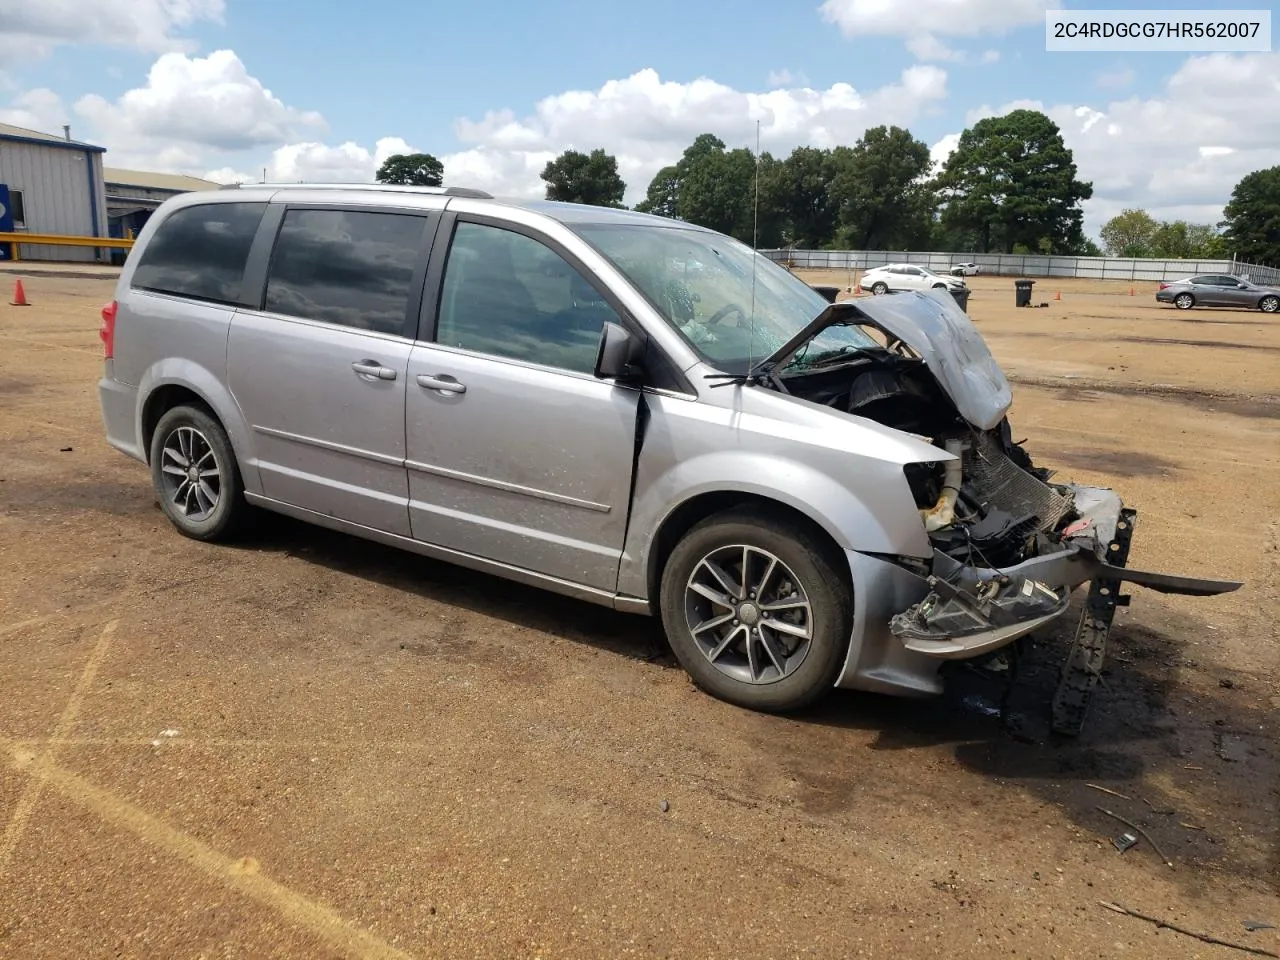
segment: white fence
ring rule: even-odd
[[[783,249],[760,251],[764,255],[797,268],[844,270],[861,270],[892,263],[912,263],[942,273],[961,263],[977,263],[982,274],[1021,277],[1054,277],[1133,281],[1167,281],[1200,274],[1248,275],[1254,282],[1269,285],[1280,284],[1280,269],[1228,260],[1182,260],[995,254],[892,251],[856,251]]]

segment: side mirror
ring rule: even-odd
[[[595,366],[594,375],[601,379],[630,380],[640,375],[641,371],[640,365],[644,352],[644,343],[619,324],[607,320],[603,327]]]

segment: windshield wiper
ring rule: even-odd
[[[857,357],[868,356],[876,356],[886,352],[884,347],[878,345],[874,346],[867,345],[863,346],[848,344],[822,354],[811,360],[797,358],[792,361],[791,367],[798,370],[807,370],[831,366]]]

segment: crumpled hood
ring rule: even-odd
[[[853,302],[861,313],[883,332],[899,339],[915,350],[966,421],[983,430],[994,429],[1004,418],[1012,404],[1012,395],[1009,383],[976,327],[947,290],[931,290],[927,292],[911,291],[859,299]]]

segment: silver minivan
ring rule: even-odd
[[[99,394],[109,444],[148,465],[162,507],[182,535],[212,542],[242,531],[256,507],[625,611],[660,616],[675,655],[699,686],[728,701],[757,710],[794,710],[835,687],[917,696],[940,693],[947,661],[990,661],[1018,638],[1064,614],[1074,587],[1091,585],[1054,707],[1058,729],[1077,730],[1095,680],[1122,579],[1173,592],[1213,594],[1239,585],[1135,571],[1124,566],[1135,516],[1111,490],[1052,482],[1010,434],[1011,388],[967,315],[944,290],[834,302],[736,240],[680,221],[585,205],[497,200],[475,189],[261,184],[173,197],[151,217],[125,263],[101,330],[107,357]]]

